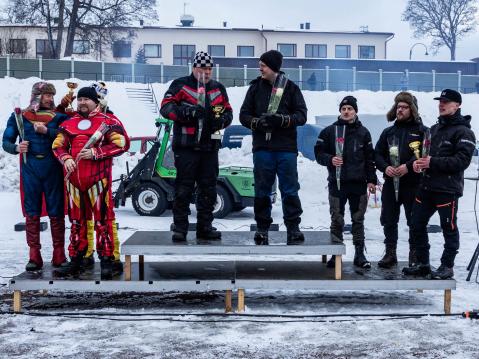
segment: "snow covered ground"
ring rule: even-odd
[[[276,322],[288,319],[256,318],[199,318],[190,314],[209,312],[221,314],[223,310],[223,294],[176,294],[168,293],[152,295],[84,294],[32,293],[24,296],[24,310],[43,310],[49,313],[94,311],[117,314],[126,313],[139,315],[116,321],[97,318],[37,317],[6,314],[0,314],[0,357],[72,357],[89,358],[106,357],[131,358],[135,357],[254,358],[418,358],[478,358],[479,323],[455,317],[444,318],[426,317],[419,319],[357,320],[320,322]],[[247,314],[288,314],[441,313],[443,309],[443,292],[437,291],[420,293],[409,291],[387,292],[247,292]],[[22,220],[18,192],[17,158],[0,151],[0,282],[1,312],[11,309],[11,294],[7,288],[8,278],[23,271],[28,252],[23,233],[13,232],[13,225]],[[457,291],[453,291],[452,311],[456,313],[479,307],[478,283],[465,281],[467,264],[478,242],[473,210],[475,183],[466,180],[465,195],[459,202],[458,224],[461,231],[461,247],[456,266]],[[303,230],[328,229],[329,219],[326,186],[326,169],[301,156],[297,162],[301,187],[300,194],[304,210],[301,226]],[[146,110],[132,106],[126,95],[125,87],[142,86],[110,83],[109,103],[132,135],[148,135],[154,132],[152,115]],[[171,220],[171,211],[157,218],[139,217],[128,203],[117,211],[120,239],[124,242],[135,230],[168,230]],[[16,98],[25,107],[31,86],[35,80],[0,79],[0,118],[7,119]],[[384,251],[382,229],[379,223],[380,209],[369,207],[366,215],[367,255],[370,260],[379,261]],[[311,123],[316,115],[336,114],[338,103],[345,93],[305,92]],[[384,114],[390,107],[395,94],[391,92],[376,93],[360,91],[353,94],[359,99],[359,113]],[[253,221],[252,209],[246,209],[221,220],[215,220],[214,225],[221,230],[246,230]],[[247,140],[242,149],[221,149],[220,164],[252,165],[251,145]],[[423,118],[427,124],[433,124],[436,114],[436,104],[433,93],[416,93]],[[438,264],[443,242],[441,234],[432,234],[430,238],[433,266]],[[236,115],[246,91],[245,87],[227,89]],[[407,256],[407,226],[401,217],[399,255],[404,261]],[[479,95],[465,95],[464,100],[464,113],[472,113],[479,99]],[[115,160],[115,176],[124,171],[126,161],[134,163],[138,160],[125,155]],[[43,251],[48,262],[51,251],[51,238],[48,231],[42,233]],[[283,224],[280,202],[273,206],[274,222]],[[191,313],[173,320],[157,316],[163,313]],[[63,81],[54,81],[59,93],[56,97],[57,103],[66,87]],[[352,260],[352,243],[347,235],[347,260]],[[166,85],[157,84],[154,91],[161,97]],[[473,164],[468,171],[469,176],[477,174],[477,165]],[[140,313],[153,313],[157,315],[139,317]],[[431,223],[439,224],[438,217],[434,216]],[[472,127],[479,129],[477,118]],[[1,133],[5,123],[0,120]]]

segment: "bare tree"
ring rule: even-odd
[[[432,38],[432,50],[437,53],[438,49],[443,46],[449,47],[451,60],[456,60],[456,50],[457,42],[467,34],[475,30],[477,23],[476,17],[477,9],[477,0],[408,0],[407,6],[402,15],[403,20],[409,22],[415,31],[414,33],[416,37],[422,37],[426,36]]]
[[[158,20],[156,8],[156,0],[8,0],[8,4],[4,9],[4,20],[11,23],[26,23],[32,25],[43,25],[47,27],[47,34],[50,46],[56,58],[60,57],[61,47],[63,43],[63,34],[66,28],[66,38],[63,56],[67,57],[72,55],[74,48],[74,40],[82,40],[97,44],[95,48],[105,48],[108,43],[122,35],[126,27],[130,26],[136,21],[147,19],[152,22]],[[53,33],[56,32],[56,48],[54,44]],[[99,40],[101,44],[97,45]]]

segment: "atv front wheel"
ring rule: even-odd
[[[160,187],[155,184],[151,183],[144,183],[137,188],[134,192],[132,196],[132,200],[133,206],[135,210],[139,215],[146,216],[159,216],[166,210],[167,204],[166,194],[164,192]]]
[[[228,191],[221,186],[216,186],[217,192],[216,202],[214,207],[213,214],[214,218],[218,218],[220,219],[225,217],[232,211],[233,207],[233,203],[230,195]]]

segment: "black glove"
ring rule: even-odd
[[[251,124],[251,129],[254,130],[258,130],[264,132],[271,132],[272,130],[272,128],[266,118],[267,117],[262,116],[259,118],[253,118]]]
[[[204,118],[206,113],[205,108],[199,105],[194,105],[192,106],[188,105],[184,105],[180,107],[180,115],[182,119],[186,122],[196,122],[199,118]]]
[[[280,114],[264,114],[260,117],[264,118],[272,129],[286,128],[290,127],[292,123],[290,115]]]

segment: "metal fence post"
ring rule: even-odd
[[[407,69],[405,70],[406,80],[406,90],[409,90],[409,70]]]
[[[462,71],[460,70],[457,71],[458,79],[458,89],[456,89],[460,92],[461,92],[462,82]]]
[[[188,62],[188,73],[189,75],[192,71],[192,63],[190,62]]]
[[[383,91],[383,70],[381,69],[379,69],[379,91]]]
[[[436,71],[434,70],[432,70],[432,92],[435,92],[436,90]]]
[[[329,66],[325,66],[325,90],[329,91],[329,68],[330,70]]]
[[[299,65],[299,86],[302,91],[303,87],[303,78],[302,74],[303,76],[302,69],[303,69],[302,65]]]
[[[216,74],[216,81],[220,82],[219,81],[219,64],[215,64]]]
[[[10,77],[10,54],[7,54],[6,59],[6,65],[7,69],[6,70],[6,77]]]
[[[42,79],[43,63],[42,59],[42,55],[39,55],[38,60],[38,66],[39,74],[39,78]]]
[[[74,58],[75,57],[71,56],[71,76],[69,77],[74,78],[75,74],[74,73]]]
[[[243,85],[246,86],[247,86],[247,65],[244,65],[243,68]]]
[[[162,63],[164,62],[160,63],[160,82],[163,83],[164,83],[164,63]]]
[[[132,62],[131,67],[131,82],[134,83],[135,83],[135,64],[136,63]]]
[[[105,81],[105,65],[104,61],[101,61],[101,80],[104,81]]]
[[[353,82],[352,86],[353,84],[352,90],[355,91],[356,91],[356,78],[357,74],[356,72],[356,68],[354,65],[352,69],[353,73]]]

